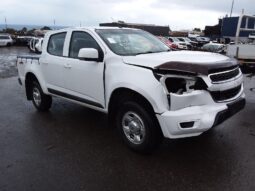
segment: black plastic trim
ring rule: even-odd
[[[18,81],[21,86],[22,86],[22,82],[20,78],[18,78]]]
[[[180,123],[180,127],[184,129],[191,128],[194,126],[195,122],[193,121],[189,121],[191,122],[184,122]]]
[[[237,113],[245,107],[246,101],[244,98],[242,98],[237,101],[233,103],[227,104],[227,109],[222,111],[217,114],[214,122],[213,127],[214,127],[220,124],[229,118]]]
[[[74,100],[80,102],[93,106],[101,108],[104,108],[101,104],[96,102],[92,101],[82,98],[72,95],[56,90],[49,88],[48,87],[48,91],[53,94],[58,95],[62,97],[63,97]]]

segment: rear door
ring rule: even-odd
[[[62,91],[64,84],[63,72],[65,64],[65,59],[66,59],[63,55],[65,44],[66,32],[60,32],[62,33],[57,33],[50,36],[47,45],[46,50],[42,55],[40,59],[41,67],[43,76],[46,83],[47,88],[50,89]]]

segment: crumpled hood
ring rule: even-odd
[[[230,58],[220,54],[204,52],[192,51],[170,51],[172,52],[167,52],[147,54],[143,54],[135,56],[123,56],[123,61],[128,64],[144,67],[147,67],[152,69],[156,69],[187,72],[203,74],[207,75],[213,70],[221,71],[219,70],[239,65],[235,59],[230,59]]]

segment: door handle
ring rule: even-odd
[[[64,68],[69,69],[73,67],[69,64],[65,64],[64,67]]]

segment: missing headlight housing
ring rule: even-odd
[[[166,79],[165,82],[166,87],[168,91],[168,92],[173,93],[181,94],[186,91],[187,91],[186,88],[186,80],[182,78],[174,78],[170,77]]]
[[[206,90],[207,88],[207,86],[203,80],[204,79],[202,79],[198,77],[192,77],[174,76],[168,76],[170,77],[165,77],[164,83],[166,88],[169,93],[173,93],[181,95],[181,94],[185,93],[189,93],[193,91],[194,90]]]

